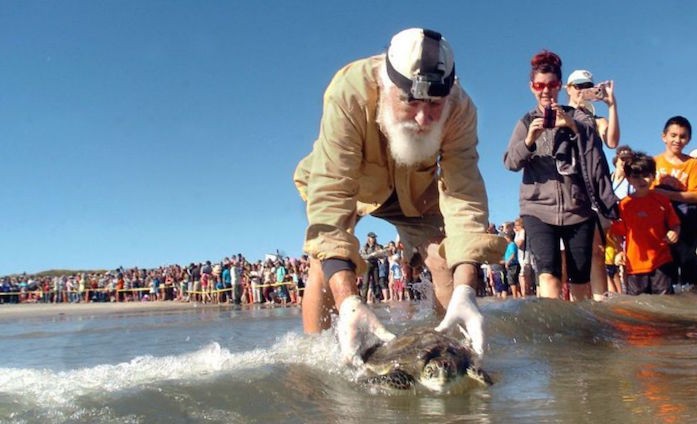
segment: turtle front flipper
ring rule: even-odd
[[[386,374],[378,375],[367,378],[363,381],[367,384],[384,388],[396,390],[408,390],[413,389],[415,385],[415,378],[404,371],[399,369],[395,369]]]
[[[494,384],[494,383],[490,375],[481,369],[472,367],[469,367],[467,371],[468,376],[478,382],[486,386],[490,386]]]

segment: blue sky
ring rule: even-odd
[[[697,25],[697,2],[642,2],[474,1],[445,3],[416,1],[237,2],[233,1],[4,1],[0,10],[0,275],[60,268],[106,268],[161,265],[221,258],[240,252],[252,260],[278,249],[290,256],[300,255],[306,219],[291,178],[296,163],[309,152],[318,130],[323,91],[336,69],[353,60],[383,51],[393,33],[418,25],[441,31],[454,47],[459,78],[479,108],[480,168],[488,188],[492,222],[499,223],[517,216],[520,175],[503,169],[502,156],[516,120],[535,103],[528,86],[530,56],[545,47],[562,56],[564,76],[578,68],[591,69],[597,80],[615,79],[623,143],[654,154],[663,150],[660,133],[667,118],[679,113],[697,122]],[[366,219],[357,226],[359,236],[374,230],[383,242],[395,236],[392,228],[376,219]]]

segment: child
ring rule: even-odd
[[[667,198],[651,189],[650,185],[655,177],[656,163],[652,158],[641,152],[636,152],[624,164],[624,170],[629,183],[634,189],[633,193],[620,201],[620,220],[612,222],[611,233],[627,237],[625,245],[626,252],[627,294],[638,295],[643,293],[656,294],[672,294],[672,285],[676,276],[676,271],[671,254],[669,245],[678,242],[680,227],[679,219]]]
[[[617,241],[615,237],[609,231],[606,235],[605,256],[605,264],[607,276],[608,291],[612,293],[622,294],[622,274],[617,259],[618,254],[621,250],[621,243]]]
[[[675,261],[680,270],[681,284],[697,284],[697,255],[695,251],[697,247],[697,161],[682,152],[691,139],[691,126],[689,121],[681,116],[676,116],[669,119],[666,123],[663,130],[662,139],[665,144],[665,152],[655,157],[657,170],[655,184],[655,191],[667,197],[673,204],[681,223],[680,239],[671,249]]]
[[[512,230],[504,233],[507,244],[506,250],[504,254],[504,264],[506,271],[507,282],[511,290],[511,293],[514,298],[518,298],[522,297],[519,287],[519,281],[518,281],[520,270],[520,266],[518,260],[518,248],[514,240],[515,236],[514,232]]]
[[[393,287],[393,291],[394,295],[391,299],[401,302],[404,298],[404,284],[402,267],[400,263],[401,259],[398,254],[394,254],[391,261],[389,277]]]

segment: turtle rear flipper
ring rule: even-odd
[[[415,385],[415,381],[414,377],[399,369],[395,369],[386,374],[369,377],[364,380],[365,383],[371,385],[396,390],[408,390],[413,389]]]

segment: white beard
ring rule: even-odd
[[[444,123],[449,111],[449,105],[446,101],[439,121],[432,123],[428,131],[418,132],[420,127],[415,121],[398,122],[391,108],[384,104],[389,100],[387,95],[381,93],[377,121],[381,129],[385,134],[388,141],[391,154],[396,163],[403,166],[412,166],[432,157],[440,150]]]

